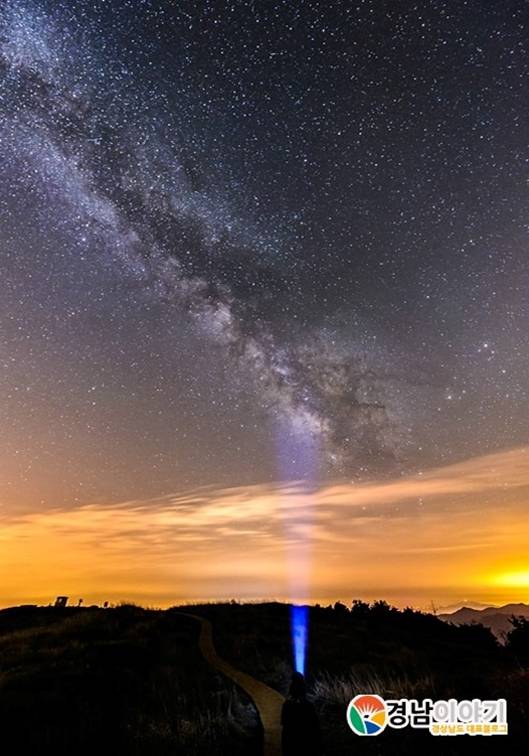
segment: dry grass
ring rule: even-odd
[[[388,698],[397,698],[406,697],[410,698],[435,697],[435,686],[433,678],[429,676],[425,676],[414,679],[407,676],[387,676],[374,672],[366,672],[358,673],[352,671],[345,675],[341,676],[324,673],[318,676],[312,686],[312,693],[315,699],[320,702],[341,705],[347,705],[356,694],[374,692]]]

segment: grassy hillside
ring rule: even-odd
[[[319,712],[327,753],[336,756],[349,756],[354,752],[392,756],[415,754],[497,754],[508,746],[511,753],[526,753],[526,740],[529,734],[529,632],[517,629],[516,642],[502,647],[488,628],[478,625],[451,626],[430,614],[408,610],[400,611],[381,601],[371,605],[356,601],[350,610],[341,604],[331,607],[315,607],[310,609],[310,640],[308,652],[308,680],[313,700]],[[381,737],[360,740],[349,731],[345,718],[346,705],[356,693],[375,692],[387,697],[444,698],[507,698],[511,736],[504,737],[473,737],[439,738],[407,728],[401,731],[385,731]],[[219,652],[235,664],[285,693],[289,685],[291,651],[289,629],[289,607],[283,604],[253,605],[216,605],[195,606],[195,612],[208,616],[216,629],[216,641]],[[523,655],[522,649],[527,649],[527,660]]]
[[[113,609],[32,607],[0,610],[0,717],[5,753],[92,754],[96,752],[150,756],[166,754],[252,756],[260,753],[260,726],[253,708],[240,691],[206,665],[197,648],[198,624],[173,609],[159,612],[124,605]],[[311,608],[308,680],[310,693],[319,713],[327,756],[348,756],[352,753],[383,755],[497,753],[508,747],[511,754],[525,753],[529,718],[529,625],[518,623],[507,646],[500,645],[488,629],[478,626],[454,626],[412,610],[398,611],[381,602],[370,606],[357,601],[351,610],[342,605]],[[437,738],[413,730],[387,731],[379,737],[359,739],[346,727],[345,710],[349,699],[358,692],[376,692],[389,697],[508,698],[510,737],[477,737]],[[192,611],[212,619],[217,650],[234,664],[286,694],[292,669],[288,606],[281,604],[240,605],[234,603],[197,606]]]
[[[260,729],[254,710],[234,686],[212,671],[199,654],[196,643],[197,627],[193,621],[167,613],[123,606],[113,609],[8,609],[0,612],[0,713],[4,753],[40,754],[46,751],[59,755],[106,753],[156,756],[180,754],[234,754],[238,756],[259,753]]]

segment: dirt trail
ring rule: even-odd
[[[237,669],[220,657],[215,650],[212,634],[212,626],[210,621],[197,615],[187,614],[185,616],[192,617],[200,623],[201,627],[199,639],[199,647],[204,658],[216,669],[232,680],[248,694],[255,704],[262,723],[264,734],[264,743],[263,756],[281,756],[281,729],[280,722],[281,708],[285,698],[272,688],[261,682],[252,676]]]

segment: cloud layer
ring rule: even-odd
[[[89,505],[75,509],[3,517],[0,567],[5,578],[3,602],[42,600],[61,592],[97,599],[134,599],[156,604],[203,598],[295,598],[292,593],[307,582],[310,598],[326,600],[362,595],[390,597],[399,602],[421,604],[430,599],[445,601],[458,600],[468,595],[501,601],[497,587],[503,575],[526,571],[529,542],[526,511],[529,483],[528,449],[522,448],[474,459],[413,477],[372,484],[338,484],[309,489],[300,484],[250,487],[218,490],[207,489],[146,501],[131,501],[115,506]],[[508,597],[524,587],[503,585],[501,597]],[[296,571],[309,568],[309,575],[296,575]]]

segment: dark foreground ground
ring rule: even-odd
[[[253,756],[261,753],[261,727],[251,704],[235,686],[211,669],[201,657],[197,647],[198,625],[175,610],[149,611],[131,605],[109,609],[87,608],[20,607],[0,611],[0,754],[78,754],[111,753],[121,756],[203,755]],[[529,624],[523,624],[514,629],[506,646],[500,646],[488,630],[479,626],[451,626],[432,616],[410,611],[397,611],[382,603],[369,606],[357,602],[351,610],[343,606],[310,609],[309,693],[318,710],[327,756],[358,754],[392,756],[415,754],[526,754],[529,738]],[[437,738],[414,730],[386,731],[376,738],[358,738],[348,729],[344,715],[349,698],[360,692],[375,692],[387,697],[476,698],[507,698],[510,736]],[[240,605],[233,603],[184,608],[211,619],[218,652],[237,666],[286,694],[291,673],[289,608],[281,604]]]

